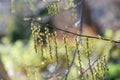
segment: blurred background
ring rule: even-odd
[[[48,64],[50,67],[49,67],[51,70],[51,66],[49,61],[44,64],[41,62],[35,53],[34,48],[34,44],[32,38],[30,27],[31,23],[28,21],[23,20],[26,18],[33,18],[37,19],[37,18],[41,17],[41,21],[40,23],[43,28],[46,24],[50,24],[50,26],[52,26],[66,30],[76,33],[79,29],[80,11],[80,6],[76,7],[77,17],[77,18],[74,22],[71,10],[65,10],[67,11],[62,10],[66,7],[66,1],[62,0],[58,3],[57,3],[60,8],[60,10],[59,14],[55,15],[49,15],[48,13],[47,6],[49,5],[50,1],[46,2],[47,0],[11,0],[0,0],[0,78],[7,80],[11,79],[12,80],[26,80],[26,66],[31,65],[35,65],[40,64],[41,66],[41,72],[43,71],[41,79],[45,80],[43,78],[47,75],[47,71],[45,74],[45,70],[47,70],[46,65],[48,68]],[[105,38],[111,39],[115,40],[120,41],[120,0],[84,0],[83,29],[82,34],[93,36],[97,36],[99,35]],[[109,70],[107,74],[108,75],[110,80],[120,80],[120,52],[120,44],[107,45],[108,51],[106,54],[108,55],[108,64]],[[95,42],[99,45],[98,53],[102,52],[101,45],[102,47],[107,46],[102,43],[99,42]],[[59,36],[58,37],[60,40],[63,33],[64,32],[58,31],[58,32]],[[75,36],[68,36],[70,37],[69,41],[70,40]],[[75,0],[76,2],[75,3],[79,1],[80,0]],[[54,66],[52,66],[53,70]]]

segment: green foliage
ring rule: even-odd
[[[113,79],[117,79],[115,78],[120,79],[119,75],[120,73],[120,65],[119,64],[115,64],[111,63],[109,65],[108,63],[109,71],[108,73],[107,71],[107,75],[111,77]]]

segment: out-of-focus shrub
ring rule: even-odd
[[[20,14],[18,14],[14,16],[13,22],[10,26],[9,24],[8,31],[8,36],[12,42],[15,42],[17,40],[22,40],[26,42],[29,40],[30,36],[30,28],[29,30],[30,25],[27,23],[25,23],[24,19],[23,21],[24,17],[24,16]]]

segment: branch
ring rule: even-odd
[[[72,67],[72,66],[74,63],[75,58],[76,54],[76,49],[73,54],[72,62],[71,63],[68,68],[68,72],[66,74],[65,80],[67,80],[68,76],[69,73]]]
[[[94,66],[96,62],[99,62],[97,61],[101,58],[100,57],[96,59],[91,65],[93,67]],[[83,73],[83,74],[88,71],[91,67],[89,66]]]
[[[79,21],[80,27],[80,33],[82,33],[82,31],[83,25],[82,27],[83,23],[83,19],[84,15],[83,16],[84,12],[84,0],[79,1],[81,2],[81,5],[77,5],[76,10],[77,12],[78,10],[77,15],[78,15],[78,19],[80,22]],[[77,2],[76,4],[78,4]]]
[[[114,43],[120,43],[120,41],[115,41],[115,40],[107,39],[102,37],[88,36],[88,35],[77,34],[77,33],[70,32],[71,31],[63,30],[64,29],[56,28],[56,27],[52,27],[52,28],[55,28],[56,29],[64,32],[67,32],[67,33],[73,34],[73,35],[81,36],[81,37],[86,37],[86,38],[100,39],[101,40],[109,41]],[[51,27],[51,26],[50,26]]]

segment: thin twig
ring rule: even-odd
[[[100,59],[100,57],[96,59],[91,65],[92,66],[94,66],[96,62]],[[83,73],[83,74],[88,71],[91,67],[88,67]]]
[[[76,54],[76,49],[73,54],[72,62],[71,63],[68,68],[68,72],[66,73],[65,80],[67,80],[68,76],[69,73],[72,67],[72,66],[74,63],[75,58]]]
[[[101,39],[101,40],[110,41],[110,42],[114,42],[114,43],[120,43],[120,41],[115,41],[115,40],[107,39],[102,37],[88,36],[88,35],[77,34],[77,33],[70,32],[71,31],[63,30],[64,29],[56,28],[56,27],[52,27],[52,28],[55,28],[56,29],[64,32],[67,32],[67,33],[73,34],[73,35],[81,36],[81,37],[86,37],[86,38]],[[51,27],[51,26],[50,26]]]
[[[82,2],[81,6],[80,17],[81,18],[80,21],[80,31],[82,34],[83,22],[83,16],[84,12],[83,14],[84,10],[84,0],[81,0],[81,4]],[[79,15],[79,14],[78,13],[78,15]]]

